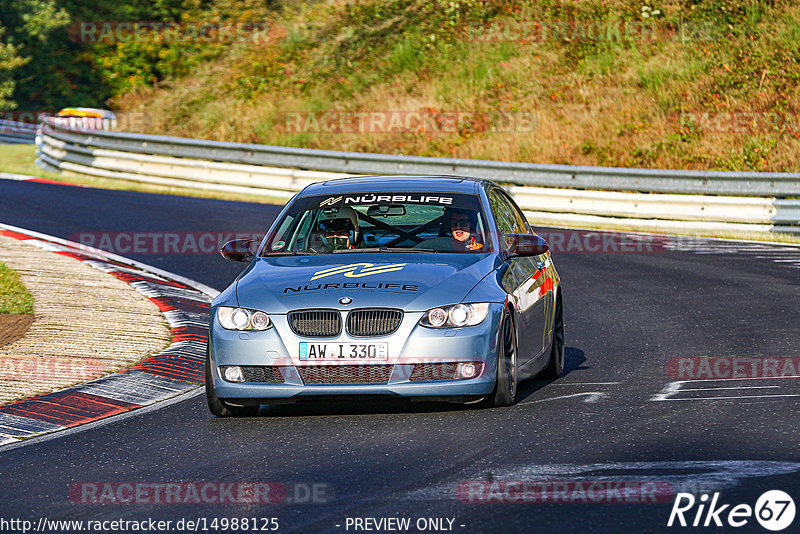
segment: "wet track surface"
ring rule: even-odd
[[[800,291],[800,251],[795,247],[703,241],[641,253],[553,253],[564,291],[568,374],[554,383],[537,381],[522,384],[518,403],[513,408],[485,410],[459,406],[380,403],[264,408],[256,419],[216,419],[210,415],[200,395],[146,414],[0,453],[0,517],[70,519],[280,518],[280,531],[347,532],[347,517],[409,517],[414,525],[418,518],[451,518],[454,532],[664,532],[676,491],[719,492],[723,503],[752,505],[765,490],[781,489],[800,503],[800,427],[797,423],[800,379],[720,379],[720,367],[703,381],[679,381],[674,372],[679,358],[765,358],[780,362],[799,357]],[[280,208],[273,206],[0,180],[0,222],[71,239],[79,232],[259,232],[265,230]],[[287,487],[289,500],[303,501],[307,484],[325,485],[325,499],[269,505],[128,504],[95,505],[72,502],[69,488],[81,482],[184,482],[188,481],[277,482]],[[660,503],[595,503],[572,496],[572,503],[469,502],[469,495],[457,491],[471,481],[521,481],[581,482],[614,481],[651,482],[669,490]],[[139,254],[119,253],[223,290],[242,268],[214,254]],[[740,531],[765,532],[752,517]]]

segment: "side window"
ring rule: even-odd
[[[531,228],[519,207],[516,204],[511,197],[504,193],[503,195],[509,203],[514,214],[515,218],[517,222],[517,227],[521,229],[519,233],[531,233]]]
[[[286,240],[292,225],[295,221],[295,217],[289,214],[283,221],[279,227],[279,228],[274,231],[262,253],[262,256],[272,250],[273,243],[279,243]],[[279,250],[285,246],[285,244],[276,249],[274,250]]]
[[[489,192],[490,203],[494,217],[501,232],[505,234],[519,234],[528,233],[528,227],[518,210],[510,201],[502,191],[496,189]]]
[[[311,230],[311,226],[315,218],[315,211],[306,211],[302,216],[296,229],[289,242],[290,246],[289,250],[294,251],[302,250],[307,248],[307,242]]]

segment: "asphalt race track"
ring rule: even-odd
[[[800,248],[704,240],[657,247],[650,252],[554,252],[554,260],[563,282],[567,347],[567,376],[555,382],[523,383],[518,403],[512,408],[484,410],[458,406],[381,403],[263,408],[258,418],[218,420],[209,414],[202,394],[142,415],[0,453],[0,516],[28,519],[179,519],[278,518],[281,532],[356,532],[354,518],[411,518],[411,533],[418,519],[443,519],[441,526],[455,532],[619,532],[708,531],[767,532],[751,517],[743,528],[666,528],[676,492],[719,493],[719,503],[755,505],[762,492],[778,489],[800,499],[800,427],[797,423],[800,379],[725,378],[720,361],[797,361],[800,318]],[[0,180],[0,222],[71,239],[79,232],[263,232],[279,210],[276,206]],[[70,498],[70,487],[85,482],[167,483],[191,481],[281,483],[288,492],[285,502],[270,505],[222,504],[85,504]],[[214,254],[126,253],[119,253],[223,290],[242,268]],[[551,481],[569,483],[571,502],[514,502],[513,495],[494,500],[476,491],[472,497],[460,491],[472,481],[487,489],[495,481]],[[612,481],[655,485],[667,492],[654,502],[585,502],[573,493],[578,485]],[[674,376],[680,363],[717,362],[715,374],[703,382]],[[798,532],[799,517],[788,531]],[[696,506],[685,517],[694,521]]]

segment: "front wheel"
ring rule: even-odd
[[[217,417],[248,417],[256,415],[260,406],[246,406],[240,407],[228,405],[216,395],[211,374],[211,366],[209,353],[207,348],[205,367],[205,390],[207,402],[210,412]]]
[[[542,377],[548,379],[557,379],[563,376],[565,367],[565,341],[563,317],[563,309],[561,293],[559,290],[556,297],[556,307],[554,316],[552,340],[550,358],[548,366],[542,373]]]
[[[501,320],[498,338],[498,352],[496,384],[491,395],[485,399],[484,406],[491,407],[501,407],[514,405],[517,389],[517,339],[512,317],[508,309],[505,308]]]

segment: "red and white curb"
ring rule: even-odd
[[[208,328],[208,316],[211,300],[219,293],[210,287],[142,263],[55,237],[0,223],[0,235],[25,241],[55,253],[75,258],[124,281],[155,303],[167,319],[173,336],[171,345],[159,353],[145,359],[125,370],[60,391],[31,398],[0,407],[0,446],[13,444],[32,437],[81,425],[163,401],[197,388],[204,381],[204,365]]]

